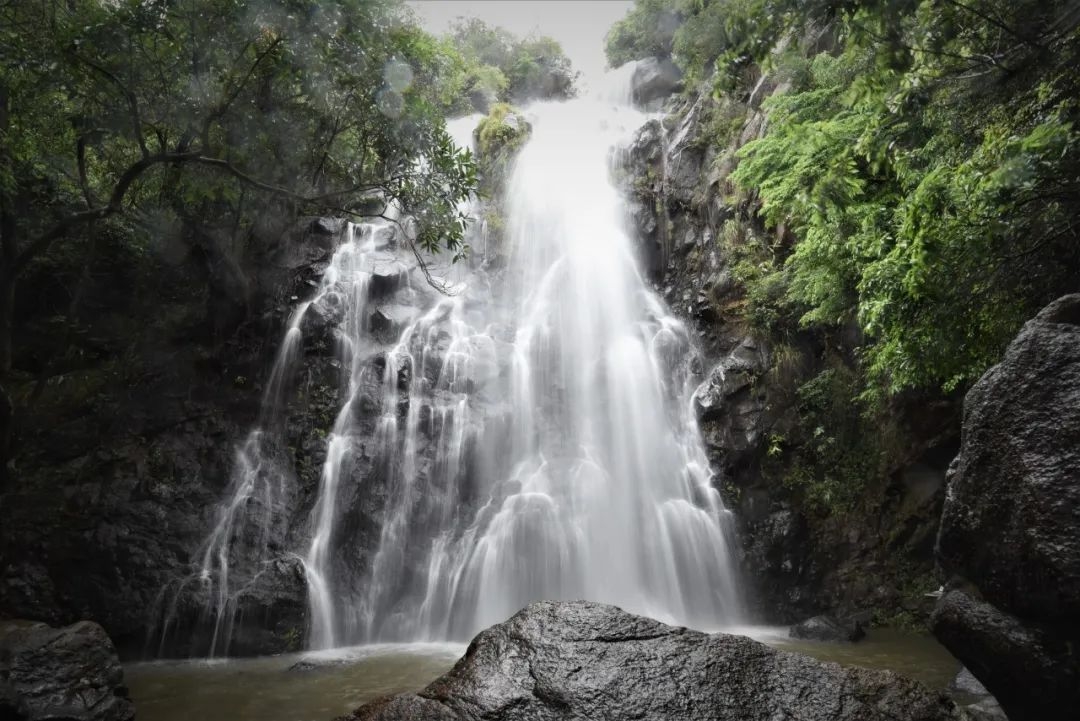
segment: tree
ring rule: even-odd
[[[0,204],[4,266],[0,280],[0,369],[10,368],[13,288],[20,273],[47,248],[98,221],[167,199],[191,206],[210,198],[230,199],[241,185],[296,208],[366,215],[360,200],[375,193],[425,217],[417,243],[425,249],[460,243],[462,224],[455,207],[474,181],[471,161],[449,143],[436,105],[412,84],[414,71],[405,52],[415,45],[415,32],[402,26],[396,2],[269,2],[252,9],[228,0],[191,3],[130,1],[111,4],[77,0],[71,3],[11,3],[0,8],[4,26],[0,97]]]
[[[416,28],[398,0],[268,0],[253,6],[234,0],[120,0],[106,4],[93,0],[12,1],[0,8],[0,381],[12,370],[15,286],[28,267],[44,254],[121,216],[138,218],[165,211],[194,226],[211,216],[247,219],[269,210],[288,214],[330,212],[360,217],[383,214],[393,202],[418,219],[417,249],[460,248],[465,220],[456,207],[475,185],[475,168],[469,153],[455,147],[445,131],[436,88],[415,79],[438,80],[444,67],[437,42]],[[197,238],[211,258],[225,255],[210,234]],[[263,199],[257,205],[243,200],[253,195]]]

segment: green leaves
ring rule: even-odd
[[[69,3],[13,3],[0,8],[0,86],[10,95],[12,114],[3,139],[9,162],[0,163],[0,193],[36,196],[32,211],[20,217],[22,236],[32,238],[51,226],[61,238],[72,218],[89,217],[87,205],[150,216],[163,209],[187,219],[224,220],[239,233],[267,212],[368,214],[372,192],[424,218],[424,245],[459,248],[461,235],[457,205],[477,183],[471,157],[454,147],[443,129],[443,75],[454,70],[445,46],[414,25],[399,0],[270,0],[253,6],[233,0],[207,0],[186,4],[126,0],[114,3],[77,0]],[[123,206],[102,205],[121,187]],[[123,178],[144,164],[129,186]],[[175,160],[144,163],[150,157]]]
[[[978,377],[998,356],[1021,322],[1047,301],[1073,288],[1080,277],[1077,213],[1080,203],[1080,145],[1076,131],[1078,78],[1062,69],[1078,57],[1078,37],[1038,24],[1056,13],[1029,3],[1030,21],[1012,25],[1025,11],[987,0],[966,5],[922,0],[902,19],[894,16],[895,7],[872,3],[837,18],[846,43],[839,55],[819,55],[810,62],[810,82],[801,90],[770,100],[768,134],[744,147],[733,180],[760,195],[763,221],[792,229],[797,240],[783,263],[786,301],[800,310],[801,324],[827,331],[855,318],[868,339],[859,353],[872,394],[935,387],[949,391]]]

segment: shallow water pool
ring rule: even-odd
[[[293,654],[250,659],[163,661],[127,665],[125,672],[140,721],[328,721],[370,700],[388,694],[419,689],[450,669],[466,648],[460,644],[409,644],[359,647],[311,654]],[[958,663],[933,637],[886,630],[872,630],[867,638],[853,645],[789,640],[786,629],[754,627],[728,630],[750,636],[772,646],[843,664],[894,670],[919,680],[936,689],[943,689],[960,668]]]

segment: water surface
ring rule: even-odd
[[[369,646],[319,653],[230,660],[163,661],[130,665],[124,670],[141,721],[327,721],[383,695],[420,689],[450,669],[466,648],[456,644],[406,644]],[[835,644],[787,639],[786,629],[746,628],[738,631],[778,648],[848,665],[894,670],[921,681],[936,689],[943,689],[960,668],[958,662],[929,635],[908,634],[886,629],[871,631],[867,638],[857,644]],[[298,662],[308,670],[296,669]]]

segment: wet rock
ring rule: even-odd
[[[380,298],[388,296],[407,285],[411,268],[400,260],[393,253],[380,253],[372,255],[368,269],[371,274],[370,287],[370,297],[375,298]]]
[[[943,570],[963,581],[941,598],[933,618],[934,633],[997,698],[1013,721],[1072,719],[1080,705],[1080,626],[1080,502],[1080,294],[1056,300],[1023,327],[1000,363],[985,374],[966,396],[961,449],[951,469],[936,553]]]
[[[974,675],[994,695],[1012,720],[1073,719],[1076,706],[1070,708],[1062,703],[1076,699],[1078,677],[1070,666],[1075,642],[1006,613],[962,590],[951,590],[938,603],[930,620],[933,633]],[[1032,688],[1040,689],[1040,695],[1033,696]]]
[[[694,393],[694,406],[702,425],[702,432],[711,453],[729,465],[742,463],[746,456],[757,451],[763,442],[768,424],[768,405],[764,388],[758,388],[757,380],[769,369],[769,356],[767,348],[754,339],[745,338],[719,363],[713,367],[704,383]]]
[[[864,624],[854,618],[846,618],[842,620],[827,615],[819,615],[797,624],[790,629],[789,634],[792,638],[831,642],[855,642],[865,637]]]
[[[379,306],[373,311],[369,321],[371,332],[377,336],[382,342],[389,343],[395,342],[409,324],[417,315],[416,309],[402,304],[385,304]]]
[[[323,235],[335,235],[341,232],[344,228],[346,222],[341,218],[323,217],[319,217],[312,220],[309,226],[309,231],[314,234]]]
[[[333,658],[308,657],[298,661],[288,668],[286,672],[295,673],[306,673],[330,670],[355,663],[355,659],[346,657]]]
[[[384,225],[373,225],[369,231],[370,235],[370,240],[374,249],[379,251],[392,250],[398,246],[401,233],[397,226],[391,223],[387,223]]]
[[[953,680],[949,684],[948,689],[950,692],[963,694],[976,697],[986,696],[990,694],[985,687],[966,667],[962,667]]]
[[[134,707],[129,699],[116,651],[110,639],[99,625],[85,621],[61,628],[22,621],[2,621],[0,625],[0,718],[26,721],[51,720],[82,721],[128,721],[134,718]]]
[[[794,718],[804,721],[958,721],[961,717],[951,701],[916,682],[888,672],[848,668],[773,649],[742,636],[709,635],[629,614],[613,606],[584,602],[542,602],[529,605],[512,618],[477,635],[453,670],[418,693],[408,693],[372,702],[344,718],[359,721],[400,719],[509,721],[513,719],[638,719],[741,721]]]
[[[645,105],[668,96],[680,87],[682,76],[681,70],[669,59],[658,59],[654,57],[644,59],[638,62],[633,71],[631,78],[631,84],[634,101],[641,105]]]
[[[310,305],[301,320],[300,329],[303,336],[307,341],[327,341],[333,338],[334,332],[340,325],[345,315],[345,309],[344,296],[338,292],[331,291],[326,293]]]
[[[729,406],[732,398],[741,391],[748,388],[756,379],[768,369],[768,353],[756,340],[746,338],[725,358],[711,370],[707,379],[694,395],[694,401],[699,417],[705,420],[714,420],[727,414],[730,410]]]
[[[991,696],[976,703],[962,707],[964,712],[974,721],[1009,721],[1008,717],[998,702]]]

